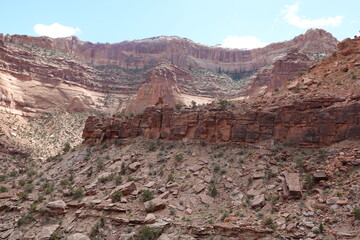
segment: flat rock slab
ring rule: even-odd
[[[52,234],[58,229],[60,225],[54,224],[56,225],[51,225],[43,227],[39,233],[38,234],[36,239],[39,240],[48,240],[50,239]]]
[[[121,191],[121,193],[125,196],[131,194],[136,188],[135,182],[133,181],[129,182],[128,182],[117,187],[111,192],[109,196],[111,196],[117,191]]]
[[[134,172],[135,171],[142,165],[140,162],[136,162],[129,164],[128,168],[132,171]]]
[[[81,233],[75,233],[71,235],[66,238],[66,240],[90,240],[90,238],[85,235]]]
[[[206,186],[203,184],[198,184],[194,186],[193,187],[193,191],[194,189],[195,193],[199,193],[203,191],[204,190]]]
[[[323,171],[314,171],[316,172],[312,172],[312,173],[314,180],[314,181],[318,182],[322,180],[327,180],[328,178],[325,172]]]
[[[205,194],[200,194],[199,196],[202,203],[206,204],[210,204],[213,203],[214,199],[212,197]]]
[[[284,194],[294,198],[301,198],[302,195],[301,190],[302,189],[301,186],[298,173],[292,173],[284,172],[285,182]]]
[[[265,198],[264,194],[260,194],[260,195],[255,196],[253,200],[251,202],[251,204],[250,202],[252,208],[262,207],[265,203]]]

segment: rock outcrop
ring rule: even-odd
[[[240,113],[218,109],[177,111],[172,108],[167,107],[160,109],[154,107],[146,109],[143,114],[130,119],[122,118],[110,118],[106,119],[95,117],[89,117],[86,123],[83,134],[85,142],[94,144],[118,138],[128,138],[142,136],[155,139],[159,138],[172,140],[193,139],[216,141],[247,142],[252,143],[273,138],[274,140],[307,146],[319,146],[348,139],[360,139],[360,126],[359,122],[360,112],[360,103],[358,98],[348,99],[330,99],[320,98],[318,99],[311,99],[267,110],[256,110]]]
[[[144,111],[147,107],[165,103],[172,107],[173,107],[177,104],[184,104],[184,101],[182,97],[179,89],[177,85],[177,78],[181,78],[183,81],[190,80],[191,76],[189,72],[176,66],[171,64],[163,63],[150,70],[145,76],[148,82],[141,86],[137,93],[129,100],[124,111],[125,114],[132,113],[140,113]]]

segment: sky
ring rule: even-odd
[[[261,47],[274,42],[289,40],[311,28],[321,28],[331,33],[339,40],[358,34],[360,29],[360,0],[348,0],[344,1],[332,0],[223,0],[120,0],[23,0],[16,1],[1,0],[0,33],[7,34],[21,34],[33,36],[65,37],[73,35],[84,41],[110,43],[160,36],[176,36],[188,38],[198,43],[211,46],[218,45],[230,48],[252,48]]]

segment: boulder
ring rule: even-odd
[[[146,212],[150,213],[153,212],[164,209],[167,205],[167,201],[166,199],[170,193],[169,192],[165,192],[157,197],[144,203],[145,208]]]
[[[67,206],[67,204],[62,200],[55,200],[57,201],[48,202],[46,206],[48,208],[52,210],[62,211],[66,211],[65,210]]]
[[[301,198],[302,195],[301,188],[302,190],[301,186],[298,173],[294,173],[284,172],[285,182],[284,194],[287,196],[294,198]]]
[[[114,192],[118,191],[122,191],[121,192],[123,195],[124,196],[130,195],[136,188],[135,182],[134,181],[130,181],[130,182],[125,183],[115,188],[109,195],[110,196],[112,196]]]
[[[265,204],[265,198],[264,194],[260,194],[260,195],[255,196],[253,200],[252,200],[250,204],[252,208],[256,208],[261,207]]]

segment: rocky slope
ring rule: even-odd
[[[359,239],[360,219],[359,193],[360,155],[357,142],[348,141],[318,149],[295,147],[264,141],[258,144],[242,145],[230,144],[209,144],[205,142],[158,141],[137,138],[93,147],[85,145],[74,149],[41,165],[28,159],[1,155],[5,162],[0,167],[4,174],[0,176],[0,239],[7,239],[108,239],[272,239]]]
[[[5,239],[164,239],[322,239],[360,239],[360,185],[359,114],[360,38],[346,40],[339,44],[339,50],[300,76],[293,79],[285,86],[264,95],[234,103],[224,100],[209,105],[177,110],[167,107],[150,108],[140,115],[121,118],[106,118],[90,117],[83,132],[88,144],[73,147],[65,144],[60,155],[40,163],[22,155],[1,153],[0,178],[0,238]],[[166,63],[151,75],[156,82],[160,73],[169,74]],[[26,138],[19,125],[12,130]],[[56,120],[49,123],[48,130],[55,129]],[[6,133],[11,130],[7,123]],[[178,70],[186,76],[187,72]]]

